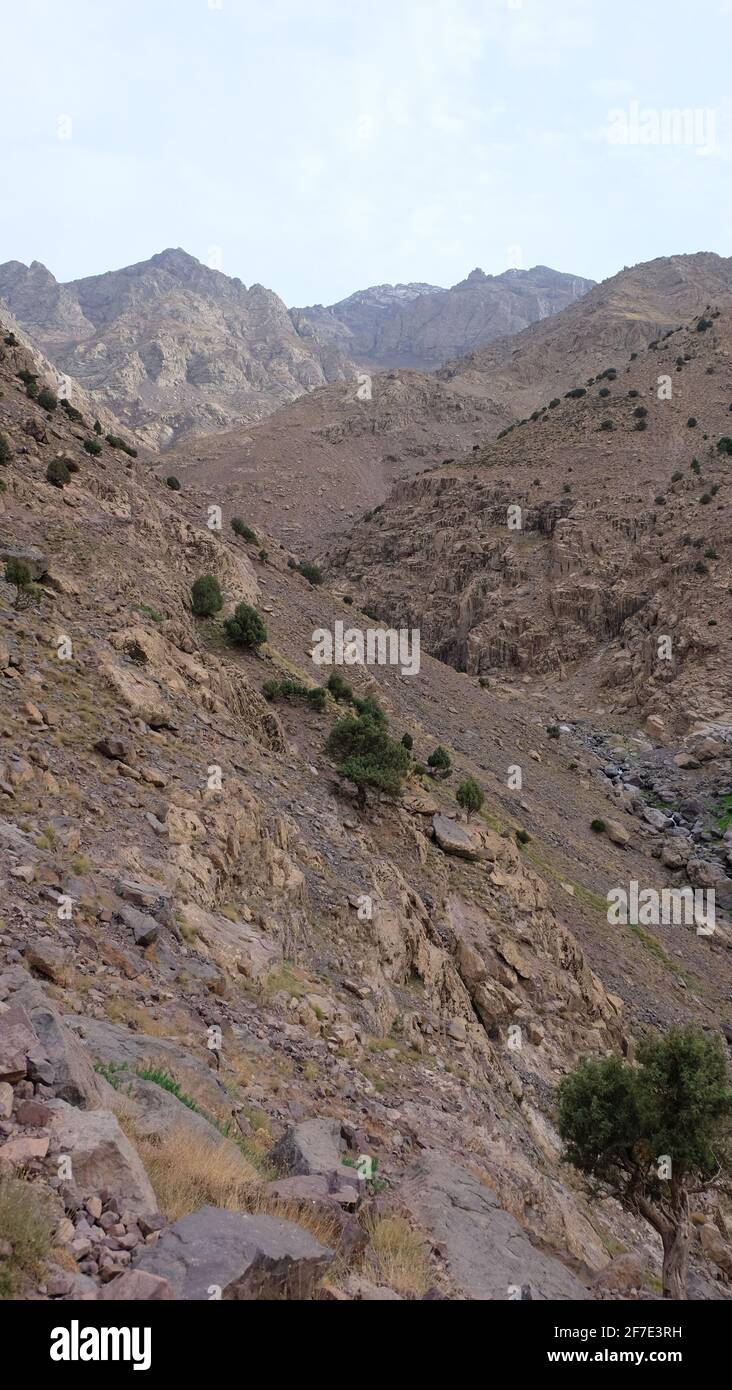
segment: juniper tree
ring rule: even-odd
[[[727,1163],[726,1120],[732,1110],[732,1095],[727,1084],[726,1060],[720,1040],[694,1025],[672,1028],[667,1035],[648,1038],[639,1045],[637,1067],[615,1056],[583,1060],[559,1085],[559,1130],[565,1145],[564,1158],[590,1177],[600,1192],[615,1196],[629,1211],[644,1218],[660,1236],[663,1248],[663,1297],[678,1300],[686,1299],[689,1248],[691,1240],[690,1197],[713,1183]]]
[[[367,788],[373,788],[390,796],[397,796],[410,765],[408,750],[389,736],[385,719],[375,719],[371,713],[345,717],[333,727],[326,743],[326,752],[333,759],[340,775],[353,783],[357,790],[359,807],[364,808],[367,803]]]

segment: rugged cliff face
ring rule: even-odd
[[[460,356],[504,336],[516,334],[529,325],[561,311],[590,290],[595,282],[540,266],[527,270],[508,270],[497,276],[487,275],[479,268],[449,290],[422,284],[374,286],[326,308],[320,306],[292,310],[293,320],[302,332],[308,324],[318,341],[335,344],[356,361],[376,368],[407,367],[424,371],[437,369],[450,358]]]
[[[4,1209],[40,1224],[36,1263],[3,1246],[0,1267],[17,1292],[42,1296],[203,1297],[191,1268],[169,1260],[185,1230],[234,1296],[423,1297],[505,1298],[518,1282],[537,1298],[654,1297],[660,1252],[644,1228],[611,1203],[598,1203],[560,1160],[554,1113],[555,1083],[580,1055],[632,1054],[634,1032],[694,1016],[716,1031],[728,1019],[731,979],[727,929],[705,939],[678,927],[640,935],[607,926],[604,889],[629,877],[673,882],[673,870],[654,856],[672,837],[618,804],[618,838],[598,840],[589,822],[616,795],[598,753],[576,731],[547,738],[543,701],[486,694],[473,679],[428,657],[412,680],[392,667],[353,668],[355,690],[381,699],[395,735],[410,731],[421,763],[438,741],[452,754],[454,777],[426,777],[415,764],[401,796],[359,809],[324,753],[324,739],[343,706],[268,702],[261,689],[273,677],[322,678],[308,659],[314,628],[369,620],[336,592],[313,587],[289,565],[299,557],[262,533],[251,544],[207,525],[216,496],[192,483],[172,493],[145,462],[105,442],[89,453],[89,421],[37,406],[19,378],[30,358],[2,339],[0,555],[26,566],[28,582],[0,583],[2,715],[0,845],[7,877],[0,974],[0,1163],[14,1176],[0,1185]],[[693,1256],[693,1291],[714,1298],[728,1249],[703,1207]],[[269,637],[258,653],[231,648],[218,621],[243,599],[258,607]],[[194,619],[189,586],[203,573],[216,575],[224,595],[218,618]],[[466,825],[454,799],[455,778],[471,773],[486,787],[485,812]],[[229,1229],[237,1210],[256,1214],[246,1252]],[[508,766],[525,767],[523,791],[510,790]],[[553,543],[549,511],[531,541]],[[46,469],[63,459],[69,472],[52,484]]]
[[[315,386],[356,375],[353,363],[335,348],[300,336],[279,296],[257,284],[249,286],[205,266],[182,250],[169,249],[137,265],[61,285],[43,265],[9,262],[0,268],[0,296],[30,336],[62,371],[69,373],[118,415],[123,422],[153,446],[164,446],[187,433],[226,428],[242,420],[253,420]]]

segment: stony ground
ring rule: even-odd
[[[0,1293],[27,1298],[420,1298],[653,1298],[658,1292],[659,1250],[653,1237],[613,1202],[597,1201],[561,1160],[553,1110],[557,1082],[582,1054],[633,1053],[636,1035],[650,1025],[696,1017],[713,1030],[732,1024],[730,938],[723,916],[709,939],[683,928],[609,928],[604,893],[630,880],[674,884],[674,848],[702,879],[722,880],[726,851],[709,779],[730,777],[722,738],[678,752],[639,731],[600,745],[613,723],[572,721],[551,733],[548,700],[519,683],[495,690],[427,656],[416,678],[385,667],[351,672],[358,693],[378,692],[395,733],[410,732],[421,763],[439,741],[450,751],[455,771],[443,781],[414,771],[399,802],[374,801],[362,812],[324,754],[324,741],[340,709],[266,702],[260,689],[273,675],[321,680],[309,657],[314,629],[365,616],[290,568],[291,553],[265,534],[250,545],[206,524],[218,498],[191,485],[174,494],[145,462],[106,442],[90,454],[91,423],[38,407],[16,375],[28,367],[22,348],[3,346],[0,428],[10,444],[0,495],[0,554],[28,564],[36,583],[21,594],[0,584],[0,842],[5,886],[0,948]],[[696,1211],[692,1296],[727,1297],[731,1260],[724,1205],[710,1199]],[[219,620],[242,598],[257,605],[269,634],[258,655],[227,644]],[[226,605],[216,619],[193,618],[190,583],[207,571],[219,577]],[[472,771],[487,792],[484,813],[466,825],[453,796],[462,772]],[[73,465],[66,487],[46,481],[47,465],[59,454]],[[508,769],[519,765],[523,787],[509,790]]]

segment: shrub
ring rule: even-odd
[[[480,811],[484,800],[484,795],[480,787],[471,776],[457,787],[456,798],[458,803],[466,812],[469,820],[471,815]]]
[[[38,1184],[28,1182],[4,1172],[0,1179],[0,1227],[3,1237],[0,1259],[0,1300],[11,1299],[26,1295],[26,1284],[42,1275],[44,1262],[51,1250],[53,1231],[59,1216],[54,1210],[51,1194]]]
[[[690,416],[687,421],[687,427],[691,428],[695,428],[698,424],[696,417]]]
[[[712,320],[701,316],[697,324],[697,331],[701,333],[706,331],[713,326]]]
[[[704,553],[706,558],[716,560],[718,557],[716,550],[712,545],[706,549]]]
[[[672,484],[683,479],[683,473],[679,470],[675,470],[671,477]]]
[[[268,560],[268,552],[265,548],[261,548],[258,553],[258,558],[261,563],[266,564]]]
[[[609,397],[611,393],[608,387],[602,387],[599,392],[599,396],[603,398]]]
[[[199,617],[209,617],[220,610],[223,605],[223,598],[218,580],[212,574],[207,574],[196,579],[191,588],[191,600],[194,614]]]
[[[297,567],[298,572],[309,581],[311,585],[316,586],[321,585],[323,581],[323,577],[321,569],[316,565],[309,562],[302,562]]]
[[[654,499],[654,504],[659,506],[666,505],[666,499],[664,495],[658,494]]]
[[[362,717],[371,719],[375,722],[382,724],[386,727],[387,721],[386,714],[382,707],[373,696],[367,696],[362,698],[356,697],[353,701],[354,706],[358,714]]]
[[[663,1297],[685,1300],[689,1249],[693,1232],[689,1205],[701,1205],[694,1193],[709,1186],[727,1164],[725,1148],[732,1097],[728,1087],[724,1050],[718,1036],[707,1036],[698,1025],[672,1028],[666,1036],[650,1036],[639,1042],[635,1066],[615,1056],[584,1059],[560,1083],[558,1093],[558,1127],[565,1146],[563,1156],[636,1216],[641,1215],[660,1236],[663,1247]],[[672,1155],[673,1170],[669,1180],[658,1171],[662,1155]]]
[[[568,482],[563,485],[563,489],[564,493],[570,493],[572,489],[572,485]]]
[[[19,345],[18,340],[16,336],[13,332],[9,332],[8,334],[4,336],[4,341],[5,345],[11,347],[15,347]]]
[[[716,447],[717,447],[718,452],[729,455],[732,455],[732,437],[724,436],[719,439]]]
[[[560,398],[553,398],[549,403],[549,408],[552,409],[556,408],[560,403]]]
[[[601,818],[595,818],[591,821],[590,828],[596,834],[602,834],[606,829],[606,822]]]
[[[451,768],[451,759],[446,749],[439,744],[428,757],[428,766],[437,771],[449,772]]]
[[[101,436],[103,432],[101,424],[97,418],[94,423],[94,431],[97,435]]]
[[[407,751],[411,752],[413,748],[413,738],[411,734],[405,733],[402,737],[401,743],[403,747],[407,749]]]
[[[350,595],[344,595],[342,600],[344,604],[351,606],[353,603],[353,597]]]
[[[614,430],[614,422],[610,419],[604,419],[601,423],[599,427],[600,431],[610,432]]]
[[[373,788],[390,796],[397,796],[408,770],[410,761],[408,750],[390,737],[385,723],[368,716],[349,716],[337,723],[331,732],[325,745],[327,754],[333,759],[340,775],[353,783],[357,790],[360,807],[366,806],[368,788]]]
[[[169,475],[166,479],[166,484],[171,490],[178,491],[182,488],[179,479],[174,475]]]
[[[302,699],[310,703],[320,712],[324,710],[326,703],[326,692],[323,686],[309,687],[301,682],[289,678],[285,678],[279,681],[274,679],[266,682],[263,688],[263,693],[268,700],[273,701],[279,698],[291,701]]]
[[[565,393],[565,398],[576,399],[583,397],[586,393],[586,389],[577,387]]]
[[[327,682],[327,688],[336,701],[345,703],[349,703],[352,699],[353,695],[352,687],[347,683],[342,675],[337,671],[332,671]]]
[[[694,458],[690,464],[690,468],[695,474],[699,475],[701,471],[701,466],[698,459]]]
[[[111,447],[121,450],[131,457],[137,457],[137,450],[131,447],[122,437],[111,434],[105,436],[107,442]]]
[[[39,392],[37,398],[38,405],[43,409],[50,412],[55,411],[58,404],[58,398],[48,387],[44,387]]]
[[[639,418],[636,422],[635,429],[638,431],[642,431],[648,428],[648,420],[644,418]]]
[[[546,731],[548,736],[551,738],[556,739],[560,739],[560,730],[558,724],[553,724],[548,726]]]
[[[98,440],[90,438],[85,440],[82,447],[91,455],[98,456],[102,451],[102,447]]]
[[[46,475],[46,479],[53,485],[62,489],[70,480],[71,475],[67,463],[62,459],[52,459],[47,466]]]
[[[636,418],[644,418],[648,415],[648,411],[646,407],[642,406],[639,406],[634,409],[633,414]]]
[[[26,563],[15,557],[11,557],[5,564],[4,577],[6,582],[15,587],[16,591],[15,603],[16,607],[20,604],[21,594],[30,587],[32,580],[31,571]]]
[[[7,437],[4,433],[0,432],[0,464],[7,464],[13,459],[13,452],[9,441]]]
[[[70,420],[77,422],[83,422],[83,417],[80,411],[75,407],[71,403],[68,399],[62,398],[59,403],[60,407],[64,410]]]
[[[707,505],[711,503],[712,497],[709,492],[705,492],[699,499],[701,505]]]
[[[233,644],[247,648],[256,648],[267,641],[267,632],[263,621],[255,608],[245,602],[240,602],[237,606],[233,616],[225,620],[224,627],[227,635]]]
[[[257,543],[257,538],[256,533],[239,517],[233,517],[231,520],[231,527],[235,534],[244,540],[248,543]]]
[[[515,836],[516,840],[519,845],[525,845],[531,842],[532,838],[528,831],[522,828],[516,829]]]

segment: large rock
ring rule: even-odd
[[[184,925],[195,932],[197,949],[205,947],[214,961],[224,970],[234,976],[240,974],[254,980],[263,979],[278,967],[282,959],[281,948],[277,942],[268,938],[244,921],[233,922],[212,912],[208,912],[193,903],[187,903],[180,909]]]
[[[586,1286],[558,1259],[544,1253],[536,1248],[513,1216],[501,1208],[493,1191],[446,1153],[433,1150],[424,1153],[407,1171],[400,1195],[418,1222],[441,1247],[453,1285],[467,1298],[478,1300],[506,1300],[514,1296],[509,1290],[529,1285],[533,1300],[587,1300],[589,1296]]]
[[[92,1061],[71,1030],[67,1027],[49,999],[35,981],[27,980],[17,991],[14,998],[27,1009],[37,1040],[36,1051],[44,1056],[50,1069],[48,1082],[54,1089],[56,1096],[72,1105],[87,1109],[101,1104],[102,1096],[98,1078],[93,1069]]]
[[[251,1215],[205,1206],[179,1220],[135,1260],[134,1269],[148,1272],[167,1280],[177,1298],[187,1300],[210,1300],[213,1290],[220,1290],[223,1300],[310,1300],[334,1253],[320,1244],[309,1232],[291,1222],[264,1215]]]
[[[39,1041],[34,1031],[28,1014],[18,1003],[12,1003],[0,1015],[0,1081],[14,1083],[22,1079],[27,1075],[29,1055],[39,1050]]]
[[[270,1152],[269,1160],[278,1169],[292,1176],[330,1173],[341,1167],[341,1157],[346,1148],[341,1136],[341,1122],[332,1118],[312,1118],[288,1128]]]
[[[51,1102],[53,1117],[51,1128],[51,1154],[70,1156],[74,1182],[79,1188],[95,1192],[105,1189],[111,1190],[122,1206],[139,1215],[156,1213],[157,1200],[138,1154],[123,1132],[114,1114],[107,1110],[82,1111],[61,1100]]]
[[[464,826],[444,815],[438,814],[433,817],[432,826],[435,840],[443,852],[470,860],[478,860],[481,855],[481,850],[479,845]]]

